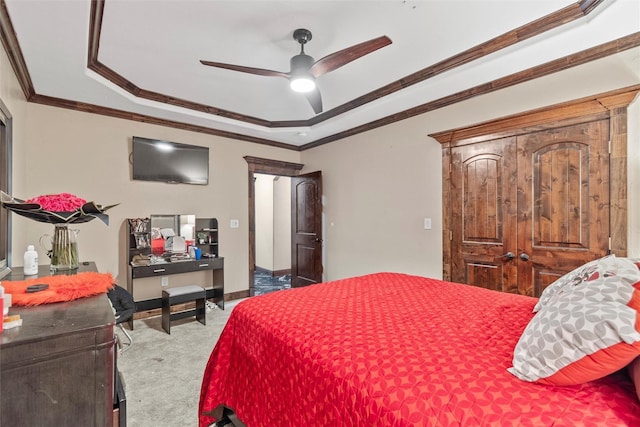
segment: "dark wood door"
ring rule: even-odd
[[[292,274],[292,287],[299,287],[321,282],[323,270],[322,263],[322,182],[321,171],[308,174],[292,177],[291,187],[292,215]]]
[[[609,247],[609,156],[608,152],[609,130],[609,120],[603,120],[546,131],[533,133],[518,137],[518,268],[519,293],[538,297],[543,289],[562,275],[587,262],[607,254]]]
[[[515,137],[458,147],[452,150],[452,169],[451,184],[453,197],[452,204],[452,223],[456,225],[452,229],[452,281],[470,284],[507,292],[517,292],[517,264],[515,260],[516,240],[516,221],[515,217],[517,168],[514,160],[516,151]]]
[[[544,288],[565,273],[586,262],[605,255],[609,246],[609,189],[608,119],[452,148],[451,199],[452,234],[451,239],[451,280],[508,292],[539,296]]]

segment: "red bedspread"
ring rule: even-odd
[[[557,387],[522,382],[506,371],[511,365],[513,348],[531,317],[536,299],[402,274],[381,273],[278,292],[246,300],[237,305],[212,353],[204,375],[200,401],[200,427],[207,426],[216,420],[205,414],[222,404],[232,409],[248,427],[364,426],[368,427],[421,426],[640,426],[640,405],[628,376],[623,372],[581,386]]]

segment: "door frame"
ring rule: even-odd
[[[291,177],[298,176],[304,165],[297,163],[261,158],[250,156],[245,156],[244,158],[248,165],[248,208],[249,216],[248,220],[249,236],[249,296],[254,296],[255,292],[254,287],[254,279],[256,256],[255,257],[256,245],[255,220],[255,194],[254,173]]]
[[[451,175],[451,147],[476,143],[554,128],[603,119],[610,119],[610,180],[610,253],[620,256],[627,256],[627,211],[627,108],[640,91],[640,85],[632,86],[534,110],[462,128],[449,130],[428,135],[440,143],[442,147],[443,187],[442,201],[443,215],[443,280],[451,280],[451,241],[452,237],[451,198],[455,192],[452,188]]]

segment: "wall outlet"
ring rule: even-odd
[[[233,220],[230,220],[230,228],[239,228],[239,220],[235,219],[231,219]]]
[[[161,285],[164,287],[168,286],[169,282],[169,277],[167,276],[162,276],[161,279]]]

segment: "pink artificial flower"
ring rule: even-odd
[[[87,203],[86,200],[69,193],[63,193],[59,194],[53,194],[38,196],[27,200],[26,203],[33,203],[38,204],[45,210],[53,212],[69,212],[77,210]]]

